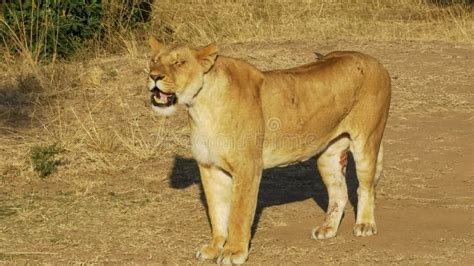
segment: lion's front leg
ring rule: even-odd
[[[248,164],[244,164],[246,169],[241,169],[240,171],[233,173],[233,188],[231,213],[229,219],[229,234],[223,250],[217,262],[220,264],[243,264],[246,260],[248,256],[248,251],[251,233],[251,228],[255,213],[259,187],[261,177],[262,169],[249,162]]]
[[[199,165],[200,173],[208,207],[208,211],[211,223],[212,231],[212,239],[210,243],[205,245],[197,252],[196,257],[201,260],[208,259],[213,259],[220,255],[227,238],[228,232],[228,222],[231,204],[232,186],[232,179],[226,174],[223,171],[212,166]]]

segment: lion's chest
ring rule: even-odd
[[[207,165],[214,164],[215,164],[216,158],[214,157],[216,157],[211,148],[212,143],[210,143],[209,139],[201,130],[197,129],[198,130],[193,130],[193,132],[191,138],[191,142],[192,146],[191,147],[193,156],[199,163]]]
[[[218,159],[217,154],[215,147],[216,143],[214,136],[212,134],[213,130],[211,120],[212,122],[212,118],[208,112],[201,109],[199,113],[191,110],[189,113],[192,119],[192,124],[191,145],[192,153],[195,160],[202,164],[208,165],[212,165],[217,164]]]

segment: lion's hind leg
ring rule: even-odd
[[[348,197],[345,174],[347,163],[347,155],[350,143],[350,139],[344,135],[329,145],[327,149],[320,155],[317,161],[318,168],[323,181],[328,191],[329,201],[327,212],[324,222],[313,230],[312,235],[312,239],[327,239],[335,236],[341,220]]]
[[[358,197],[357,212],[356,223],[353,232],[355,236],[369,236],[377,234],[377,230],[374,213],[375,205],[375,187],[381,174],[382,168],[383,152],[380,144],[380,140],[370,139],[357,139],[353,141],[353,150],[357,176],[359,183],[359,187],[357,191]]]

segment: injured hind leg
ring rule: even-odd
[[[318,159],[317,164],[322,179],[327,188],[329,200],[326,216],[324,222],[313,230],[312,235],[312,239],[324,239],[333,237],[336,235],[348,198],[345,177],[348,156],[347,154],[350,141],[348,138],[341,138],[330,145]]]

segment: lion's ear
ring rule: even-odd
[[[164,45],[157,40],[156,37],[152,36],[149,38],[149,42],[152,52],[154,53],[158,53],[159,51]]]
[[[213,66],[218,54],[218,48],[216,44],[212,43],[202,48],[196,50],[196,57],[198,61],[202,66],[204,68],[204,72],[207,72]]]

